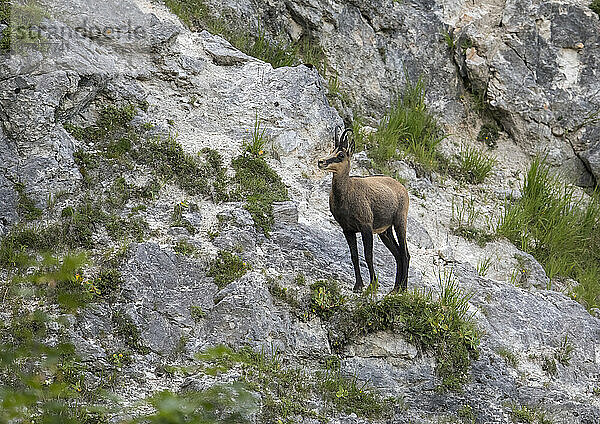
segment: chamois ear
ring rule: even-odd
[[[355,141],[354,136],[352,130],[350,130],[351,134],[350,140],[348,144],[348,152],[349,154],[353,154],[355,151]]]
[[[349,153],[351,153],[354,145],[353,141],[352,140],[352,145],[349,144],[348,135],[348,133],[352,133],[352,128],[347,128],[349,129],[344,130],[340,138],[340,147],[344,149]]]
[[[335,127],[334,140],[334,149],[337,149],[340,145],[340,138],[339,133],[341,129],[340,125]]]

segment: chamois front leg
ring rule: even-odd
[[[370,278],[370,284],[374,283],[376,277],[373,265],[373,230],[370,228],[364,228],[361,232],[363,243],[365,258],[368,267]]]
[[[360,293],[362,291],[363,285],[362,277],[360,272],[358,252],[357,245],[356,233],[349,231],[344,231],[344,234],[350,249],[351,257],[354,269],[355,275],[355,285],[352,291]]]

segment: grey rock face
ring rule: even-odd
[[[517,0],[502,4],[494,2],[459,3],[442,0],[422,2],[397,2],[389,0],[362,0],[348,3],[319,1],[253,2],[248,0],[208,1],[215,14],[225,13],[257,27],[257,16],[273,37],[296,41],[303,37],[316,40],[323,48],[332,75],[338,74],[342,91],[347,92],[361,115],[379,119],[384,114],[391,100],[402,88],[408,78],[414,80],[422,74],[428,82],[427,99],[429,105],[444,123],[455,124],[468,118],[459,99],[464,93],[462,78],[468,87],[486,95],[484,99],[506,131],[532,154],[540,153],[581,186],[591,185],[600,174],[598,162],[597,112],[600,108],[598,79],[596,74],[600,45],[598,17],[584,4],[569,1],[553,2]],[[454,59],[442,35],[448,29],[454,37]]]
[[[534,287],[540,289],[548,289],[550,284],[550,280],[547,276],[543,268],[533,256],[525,252],[520,251],[515,255],[520,265],[519,274],[519,280],[518,282],[521,287],[526,288]]]
[[[240,64],[250,61],[255,60],[255,59],[242,53],[238,50],[232,47],[230,43],[220,37],[212,35],[204,30],[201,34],[204,40],[204,48],[206,51],[212,58],[215,64],[221,66],[228,66]]]
[[[434,247],[434,245],[430,235],[429,234],[422,224],[412,217],[408,215],[407,224],[407,240],[412,243],[416,245],[420,248],[426,249],[430,249]]]
[[[435,10],[439,8],[434,2],[398,2],[383,0],[375,0],[348,2],[318,0],[314,1],[259,2],[243,1],[208,1],[215,13],[224,12],[239,16],[242,22],[249,22],[256,27],[259,16],[262,24],[274,37],[296,41],[303,37],[317,40],[323,49],[330,67],[329,75],[338,75],[342,91],[347,92],[361,113],[371,117],[382,116],[396,93],[402,89],[407,77],[414,81],[422,74],[431,82],[427,95],[433,109],[439,111],[442,119],[447,122],[456,122],[462,114],[462,107],[458,99],[456,89],[459,79],[449,53],[440,34],[444,26]]]
[[[472,48],[456,50],[456,57],[463,74],[477,88],[487,93],[487,101],[505,128],[515,139],[532,153],[539,152],[546,155],[552,164],[574,172],[571,178],[582,184],[589,183],[581,166],[573,168],[569,161],[581,157],[595,177],[599,176],[596,158],[598,121],[593,118],[600,108],[599,84],[596,72],[600,50],[600,24],[596,15],[579,2],[552,2],[515,0],[507,3],[503,8],[490,7],[487,14],[467,13],[461,17],[457,17],[454,34],[459,43],[473,44]]]
[[[140,12],[141,2],[78,2],[82,16],[99,16],[100,22],[116,27],[127,23],[123,16],[139,21],[149,36],[138,45],[120,37],[69,37],[68,51],[45,62],[41,53],[24,61],[16,55],[1,63],[0,110],[0,230],[16,221],[17,196],[11,180],[23,179],[40,202],[50,190],[75,190],[80,178],[71,154],[81,146],[61,127],[64,121],[75,117],[85,123],[93,122],[92,101],[104,96],[117,103],[149,100],[149,109],[136,123],[158,120],[157,133],[168,134],[167,119],[177,118],[184,150],[194,153],[208,146],[216,148],[228,159],[238,154],[259,109],[278,156],[267,159],[288,185],[293,201],[274,204],[275,226],[269,239],[260,233],[242,203],[215,204],[199,197],[200,211],[185,213],[199,233],[170,229],[167,216],[184,194],[167,185],[158,205],[148,207],[154,231],[153,240],[131,246],[122,270],[125,282],[112,300],[91,305],[75,317],[69,316],[70,337],[85,362],[105,364],[112,351],[127,348],[115,328],[115,317],[126,319],[139,331],[140,343],[147,348],[132,352],[133,364],[124,371],[129,391],[123,394],[129,404],[158,390],[205,389],[216,381],[162,375],[156,368],[174,359],[184,362],[200,349],[217,344],[281,350],[286,357],[301,360],[310,368],[332,352],[326,328],[319,318],[302,321],[294,308],[268,290],[275,281],[299,296],[310,295],[309,284],[320,279],[335,279],[351,303],[354,275],[347,244],[340,229],[328,220],[326,182],[304,175],[319,153],[331,145],[331,129],[342,121],[325,99],[322,79],[308,67],[274,69],[231,48],[223,40],[207,33],[191,34],[169,20]],[[409,288],[437,290],[432,264],[452,269],[461,289],[473,294],[468,306],[482,332],[481,356],[472,364],[471,377],[463,392],[439,394],[435,358],[425,355],[397,334],[371,334],[348,346],[342,356],[342,373],[373,385],[383,393],[403,397],[406,407],[391,422],[451,422],[460,406],[471,404],[480,423],[510,422],[506,403],[543,405],[558,423],[596,423],[600,417],[600,409],[592,389],[598,385],[600,322],[567,296],[545,290],[548,280],[540,265],[525,253],[522,259],[530,273],[523,285],[537,287],[535,291],[479,277],[472,266],[458,262],[458,250],[450,245],[435,246],[424,225],[411,215],[408,226],[408,241],[419,248],[412,254]],[[466,5],[435,2],[354,1],[349,3],[317,1],[260,2],[258,7],[245,0],[227,3],[242,15],[278,12],[269,25],[280,26],[294,40],[303,34],[318,37],[344,86],[363,109],[379,115],[404,79],[404,67],[411,78],[428,69],[432,82],[428,101],[452,123],[461,117],[458,76],[439,34],[443,19],[458,15]],[[577,87],[594,88],[592,61],[577,45],[579,37],[594,55],[596,30],[574,28],[575,22],[589,22],[590,15],[581,6],[536,3],[530,7],[517,0],[499,6],[487,19],[503,16],[503,29],[489,41],[478,24],[463,24],[457,35],[469,34],[477,44],[465,50],[463,70],[473,84],[488,85],[489,102],[516,137],[541,136],[561,143],[565,135],[581,134],[582,157],[595,164],[594,135],[589,126],[568,134],[561,126],[564,119],[576,126],[575,116],[589,111]],[[236,250],[253,269],[220,291],[206,272],[217,249]],[[382,294],[394,285],[396,261],[376,238],[374,259]],[[414,171],[399,162],[414,190],[436,190],[435,180],[417,179]],[[63,0],[50,4],[55,16],[73,24],[78,18]],[[198,247],[197,257],[175,254],[171,245],[181,238]],[[574,348],[568,362],[555,360],[566,341]],[[548,96],[565,115],[561,120],[543,106]],[[351,414],[331,418],[333,423],[366,423]],[[557,162],[571,154],[557,143],[552,159]],[[578,82],[573,83],[571,61],[576,51]],[[554,361],[557,373],[550,375],[544,368],[547,361]],[[211,240],[206,233],[221,224],[219,235]],[[508,364],[506,349],[516,357],[516,365]],[[367,266],[361,259],[361,268],[366,281]],[[206,314],[192,317],[192,309]],[[530,19],[539,12],[540,23]]]

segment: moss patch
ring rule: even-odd
[[[239,188],[236,194],[240,197],[246,199],[245,207],[250,213],[255,223],[256,227],[260,229],[268,236],[274,222],[273,217],[273,202],[289,200],[287,189],[278,174],[272,169],[269,166],[263,158],[249,154],[245,154],[236,158],[231,162],[235,172],[234,182],[237,183]]]
[[[232,282],[243,276],[251,267],[238,256],[227,251],[221,250],[218,254],[216,259],[211,264],[207,275],[213,278],[220,290]]]

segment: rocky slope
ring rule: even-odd
[[[344,121],[327,99],[327,81],[313,68],[305,65],[277,68],[240,52],[219,36],[188,30],[164,5],[144,0],[77,2],[63,0],[43,2],[43,48],[5,55],[0,63],[0,231],[7,241],[23,225],[42,231],[56,223],[83,232],[92,208],[104,216],[71,245],[56,241],[56,256],[86,249],[90,258],[83,268],[84,280],[109,263],[123,278],[112,293],[96,297],[74,309],[52,298],[59,277],[34,277],[44,270],[31,264],[18,272],[7,266],[2,271],[3,330],[23,312],[41,308],[52,318],[43,342],[51,346],[64,339],[73,344],[82,372],[74,391],[77,404],[100,388],[113,394],[98,402],[110,408],[96,421],[121,422],[155,410],[143,401],[163,390],[179,393],[203,392],[246,376],[245,397],[236,391],[224,413],[233,422],[285,419],[289,422],[394,423],[466,422],[489,423],[519,422],[594,423],[600,420],[598,341],[600,322],[552,283],[536,260],[502,239],[481,246],[453,234],[455,209],[468,203],[493,223],[507,195],[516,197],[529,152],[545,148],[552,160],[586,183],[597,177],[597,123],[592,116],[598,109],[598,18],[581,2],[488,2],[484,4],[432,2],[354,1],[231,2],[217,9],[253,22],[260,16],[270,31],[284,30],[292,40],[304,34],[318,40],[356,110],[376,121],[405,79],[424,73],[429,81],[428,104],[453,135],[445,143],[449,155],[462,142],[472,142],[482,121],[463,98],[467,90],[483,92],[492,118],[507,131],[499,139],[496,171],[483,185],[473,187],[442,175],[420,176],[406,163],[397,164],[411,192],[408,235],[411,257],[409,288],[440,291],[440,280],[454,280],[462,292],[472,294],[467,306],[481,335],[478,355],[471,355],[468,379],[460,389],[443,390],[439,352],[431,351],[391,330],[362,334],[339,347],[335,342],[335,322],[306,308],[313,282],[335,279],[350,306],[361,303],[350,291],[354,279],[345,239],[327,210],[330,179],[315,167],[316,160],[331,148],[333,128]],[[207,175],[209,190],[202,192],[167,174],[153,140],[177,139],[183,149],[167,167],[172,171],[192,157],[208,163],[208,148],[220,153],[230,185],[237,178],[234,164],[252,138],[257,124],[269,141],[260,154],[286,185],[289,200],[274,204],[274,222],[268,238],[255,223],[243,196],[218,199],[218,177]],[[220,345],[278,353],[285,367],[300,367],[308,376],[309,394],[267,419],[260,411],[273,409],[261,379],[240,365],[246,357],[216,373],[201,363],[221,360],[195,354]],[[331,357],[338,361],[340,375],[368,385],[393,404],[385,413],[370,415],[355,405],[345,409],[330,406],[349,396],[338,379],[330,401],[317,380]],[[392,258],[381,242],[375,241],[375,264],[380,280],[379,299],[392,288],[395,271]],[[211,268],[226,251],[243,257],[243,271],[230,284],[220,284]],[[49,286],[47,299],[14,274],[33,275],[34,287]],[[355,173],[372,172],[364,153],[355,157]],[[457,46],[450,50],[439,32],[449,28]],[[284,378],[276,367],[268,378]]]
[[[341,86],[359,107],[355,110],[361,115],[374,118],[381,117],[393,96],[407,79],[424,74],[431,83],[428,92],[429,103],[445,123],[471,125],[473,119],[464,100],[471,93],[490,110],[493,117],[512,138],[530,154],[541,153],[579,185],[593,185],[599,174],[597,156],[599,93],[597,70],[600,22],[586,1],[477,1],[473,2],[368,0],[347,2],[317,1],[255,2],[248,0],[209,1],[215,14],[234,16],[256,28],[258,19],[276,35],[284,34],[293,41],[306,37],[320,42],[331,68],[329,73],[338,75]]]

